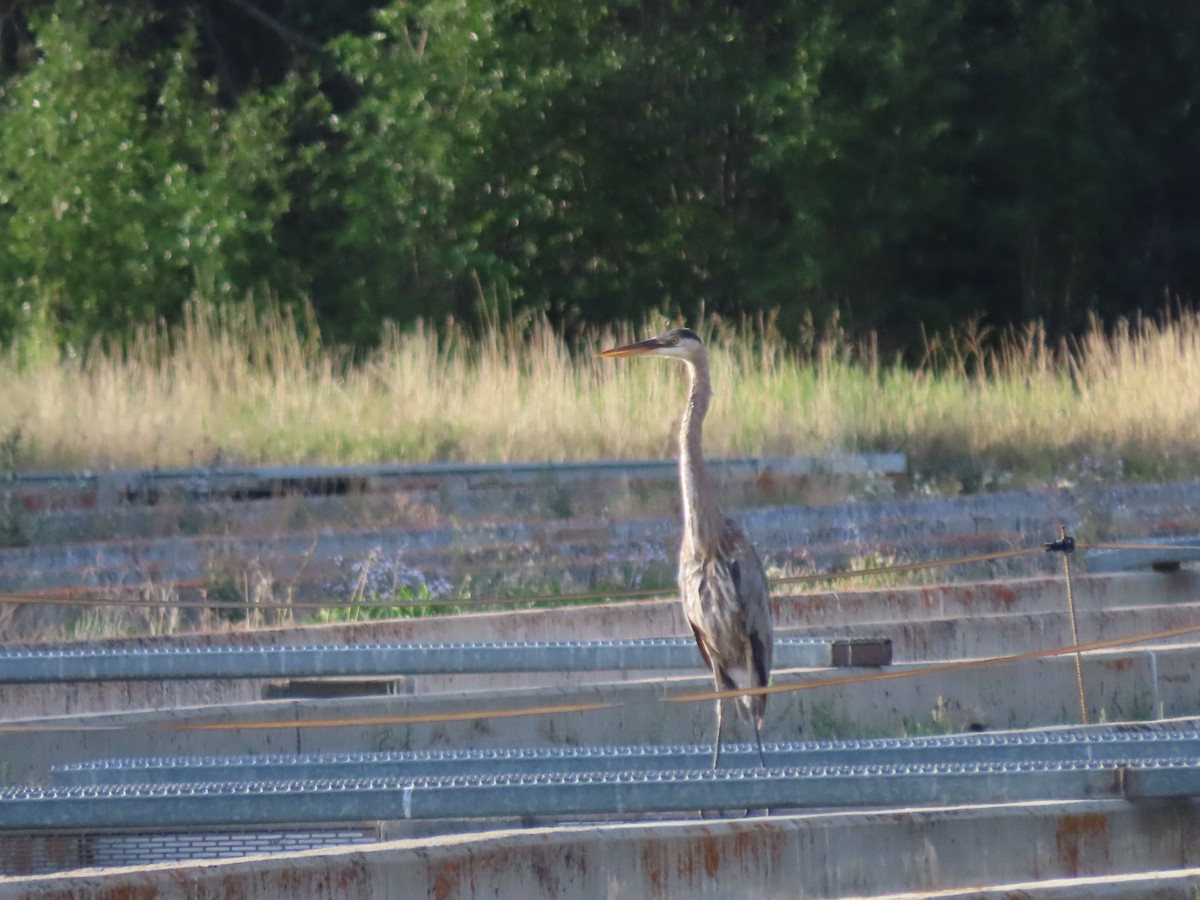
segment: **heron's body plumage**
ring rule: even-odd
[[[738,525],[725,518],[719,540],[719,553],[707,553],[692,545],[685,539],[681,547],[678,577],[685,614],[705,660],[721,690],[764,687],[768,684],[773,652],[772,626],[769,608],[751,598],[766,597],[767,587],[760,558]],[[765,715],[766,695],[740,697],[737,705],[740,716],[761,729]]]

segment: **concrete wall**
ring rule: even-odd
[[[761,818],[542,828],[391,842],[364,849],[315,851],[234,861],[82,872],[63,876],[0,880],[0,898],[34,897],[83,898],[177,897],[265,900],[426,897],[447,900],[490,898],[796,897],[825,898],[972,888],[982,885],[1192,868],[1200,864],[1200,807],[1191,802],[1133,804],[1107,801],[796,815]],[[1185,884],[1198,884],[1194,872]]]

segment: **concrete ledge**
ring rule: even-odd
[[[1042,882],[1025,882],[938,891],[907,892],[900,894],[871,894],[871,900],[968,900],[1072,900],[1090,900],[1094,898],[1114,898],[1118,900],[1193,900],[1200,892],[1200,869],[1191,868],[1171,871],[1162,871],[1080,878],[1053,879]]]
[[[929,897],[933,891],[979,892],[978,886],[1136,875],[1129,886],[1156,876],[1163,886],[1191,885],[1196,875],[1143,874],[1200,865],[1200,805],[1189,801],[1134,804],[1106,801],[957,807],[689,821],[508,830],[214,862],[104,870],[0,880],[0,897],[110,898],[175,893],[185,884],[190,897],[236,896],[248,900],[283,898],[378,898],[422,895],[450,900],[499,896],[578,898],[673,896],[682,897],[822,897],[873,896],[898,889]]]

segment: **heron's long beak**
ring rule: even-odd
[[[635,356],[650,353],[665,346],[660,339],[654,338],[600,351],[596,356],[606,358],[615,358]]]

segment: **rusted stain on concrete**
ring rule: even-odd
[[[647,842],[640,847],[640,869],[646,884],[651,889],[654,895],[661,896],[664,889],[666,879],[664,871],[666,856],[660,844]]]
[[[792,837],[771,826],[770,822],[757,822],[748,829],[734,835],[734,854],[743,861],[753,861],[756,866],[774,869],[781,866]]]
[[[453,856],[463,864],[452,868],[440,863],[437,871],[443,876],[434,881],[430,894],[437,900],[473,897],[493,886],[508,884],[525,886],[528,896],[547,897],[578,896],[581,886],[587,883],[589,871],[589,851],[578,844],[548,840],[543,834],[530,845],[518,847],[504,845],[472,850],[465,856]]]
[[[1070,876],[1080,875],[1081,850],[1089,852],[1085,859],[1095,859],[1095,844],[1100,841],[1104,842],[1103,860],[1107,862],[1108,854],[1107,848],[1108,816],[1099,812],[1088,812],[1077,814],[1069,814],[1062,817],[1055,834],[1057,856],[1064,866],[1065,873]]]
[[[431,867],[430,875],[432,900],[447,900],[460,895],[460,889],[469,876],[470,866],[470,857],[444,859],[438,862]]]
[[[570,845],[559,846],[537,846],[530,848],[528,855],[530,867],[534,878],[543,895],[549,897],[557,897],[564,896],[575,881],[586,878],[588,867],[586,854],[578,847]]]
[[[990,585],[990,592],[1000,603],[1005,609],[1010,609],[1016,605],[1018,601],[1018,597],[1015,591],[1009,586],[1002,584]]]
[[[699,878],[714,879],[720,870],[721,858],[718,839],[707,830],[686,843],[678,857],[676,872],[679,879],[685,884],[695,884]]]
[[[675,865],[668,868],[660,848],[645,847],[641,848],[641,870],[645,880],[638,891],[647,895],[681,895],[704,884],[755,884],[760,876],[765,876],[781,867],[788,849],[795,837],[790,831],[783,831],[769,821],[747,822],[727,822],[718,830],[702,827],[674,851]]]

